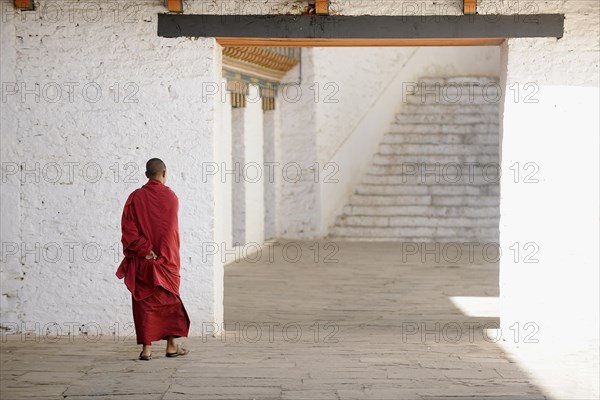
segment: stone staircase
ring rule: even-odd
[[[490,78],[457,77],[444,79],[422,79],[405,98],[402,110],[380,144],[377,153],[362,180],[330,231],[330,238],[337,239],[423,242],[498,242],[499,204],[499,103],[497,82]]]

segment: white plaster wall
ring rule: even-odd
[[[392,101],[395,112],[402,106],[402,83],[413,83],[424,77],[479,76],[499,77],[500,51],[498,46],[474,46],[472,47],[421,47],[341,48],[315,48],[316,81],[320,89],[319,96],[314,98],[318,106],[318,150],[320,163],[329,161],[348,137],[357,133],[357,127],[362,120],[373,112],[378,112],[382,105]],[[388,124],[392,122],[394,116],[388,114]],[[383,100],[382,95],[396,94]],[[328,84],[333,85],[325,89]]]
[[[416,82],[419,78],[430,77],[477,76],[499,77],[500,71],[500,48],[497,46],[463,46],[459,47],[431,47],[411,48],[418,51],[414,53],[414,57],[409,60],[402,73],[403,79],[407,82]]]
[[[0,251],[1,255],[0,264],[0,299],[1,321],[18,321],[21,304],[23,270],[18,257],[9,258],[4,255],[9,249],[10,243],[16,244],[21,242],[20,228],[21,210],[20,194],[21,190],[19,179],[14,175],[7,175],[9,166],[3,163],[20,160],[22,152],[18,145],[15,134],[18,124],[17,119],[10,116],[15,116],[19,105],[17,99],[13,97],[1,97],[0,102],[0,162],[2,166],[2,173],[0,183],[0,231],[2,247]],[[15,68],[17,55],[15,27],[14,23],[5,23],[0,18],[0,82],[16,82],[16,72]],[[0,89],[3,95],[5,90],[4,86]]]
[[[500,231],[501,245],[505,251],[516,243],[521,243],[521,258],[505,257],[501,258],[500,279],[502,326],[505,333],[514,322],[536,322],[540,328],[539,337],[547,341],[558,340],[575,347],[582,340],[598,338],[598,227],[599,215],[598,187],[599,131],[598,121],[599,43],[599,6],[597,2],[557,2],[539,3],[539,12],[560,12],[566,14],[564,38],[559,39],[512,39],[504,46],[505,92],[502,126],[502,194]],[[527,162],[535,163],[539,169],[536,175],[540,182],[526,184],[514,177],[514,166],[518,161],[522,165]],[[539,249],[535,257],[540,262],[527,264],[523,257],[534,249]],[[530,242],[536,246],[525,251],[522,246]],[[521,98],[515,98],[515,87],[521,90]],[[529,102],[523,97],[535,92]],[[532,84],[527,91],[523,85]]]
[[[500,318],[503,337],[522,367],[543,387],[553,391],[557,398],[598,398],[600,391],[598,379],[599,289],[598,225],[599,221],[599,86],[599,5],[596,1],[557,2],[537,2],[537,12],[560,12],[566,14],[564,38],[558,39],[510,39],[503,48],[503,82],[504,92],[501,131],[501,160],[502,164],[501,197],[500,244],[505,255],[500,260]],[[523,168],[528,162],[538,166],[534,178],[539,182],[525,183],[525,176],[536,170]],[[524,335],[533,334],[537,342],[525,341]],[[560,373],[552,372],[548,366],[561,365]],[[514,340],[515,328],[521,333],[520,340]],[[515,179],[515,168],[521,171],[520,177]],[[520,89],[520,97],[515,97],[516,88]]]
[[[462,15],[463,5],[463,0],[394,0],[376,1],[376,2],[364,0],[331,0],[330,5],[330,13],[341,15],[442,15]],[[500,2],[503,0],[495,0],[495,2]]]
[[[245,146],[246,119],[247,113],[246,108],[234,108],[232,112],[232,156],[233,167],[227,170],[232,171],[232,175],[226,175],[226,180],[230,180],[232,187],[232,241],[234,245],[242,245],[247,241],[245,236],[246,230],[246,184],[242,176],[241,170],[246,161],[245,160],[246,155]]]
[[[324,163],[329,161],[347,137],[351,135],[359,122],[367,115],[371,113],[373,103],[377,101],[392,79],[397,75],[403,64],[412,54],[412,48],[393,47],[365,48],[315,48],[313,52],[315,61],[315,86],[311,93],[314,97],[314,101],[317,113],[317,128],[318,158],[319,162]]]
[[[280,121],[279,108],[263,112],[264,138],[263,148],[265,165],[264,172],[264,180],[265,240],[274,239],[278,237],[278,210],[280,194],[281,170],[277,165],[280,155]]]
[[[307,8],[307,2],[303,0],[246,0],[242,1],[236,0],[222,0],[218,1],[210,0],[184,0],[184,9],[185,13],[205,14],[218,14],[249,15],[272,14],[298,14],[304,12]]]
[[[37,182],[32,182],[33,176],[21,184],[2,183],[2,240],[35,251],[22,257],[3,252],[2,275],[2,324],[28,322],[27,330],[37,323],[57,322],[67,334],[67,323],[82,324],[96,323],[106,335],[117,322],[122,335],[130,334],[132,327],[123,325],[132,320],[130,294],[114,274],[121,259],[120,240],[120,218],[124,202],[131,191],[145,183],[143,173],[145,160],[154,156],[162,157],[169,169],[169,186],[179,195],[180,209],[182,296],[192,319],[192,335],[200,332],[202,321],[219,322],[222,285],[218,280],[222,273],[218,259],[203,257],[202,244],[215,238],[214,208],[216,200],[213,179],[202,181],[201,162],[215,160],[214,144],[217,122],[213,101],[200,102],[204,82],[221,82],[219,51],[213,39],[167,39],[156,37],[156,14],[164,11],[163,1],[148,1],[139,6],[138,13],[102,13],[97,21],[82,12],[83,4],[73,3],[72,13],[55,18],[41,18],[39,13],[15,13],[12,2],[2,0],[2,80],[23,83],[30,91],[39,85],[42,94],[38,102],[32,94],[2,104],[2,161],[33,168],[37,162],[48,173]],[[52,88],[64,88],[70,81],[77,84],[72,102],[66,92],[56,102]],[[81,88],[90,82],[104,94],[95,103],[89,99],[96,93],[90,89],[86,100]],[[54,161],[64,176],[54,184],[48,168]],[[74,176],[69,178],[69,163],[73,163]],[[94,173],[98,171],[103,173],[97,181]],[[37,2],[38,10],[48,3]]]

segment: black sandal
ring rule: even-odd
[[[143,355],[143,351],[140,353],[139,360],[143,360],[148,361],[152,359],[152,353],[149,354],[151,355]]]
[[[175,357],[187,355],[189,352],[189,350],[182,348],[178,345],[177,346],[177,351],[172,353],[166,352],[166,357],[171,357],[169,358]]]

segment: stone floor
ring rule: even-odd
[[[424,263],[419,254],[405,257],[399,244],[373,243],[323,243],[271,247],[254,262],[233,262],[226,267],[225,292],[225,334],[211,338],[187,338],[184,343],[193,352],[184,358],[169,359],[155,350],[155,358],[149,362],[135,360],[139,350],[133,339],[103,339],[95,343],[87,343],[81,338],[42,342],[23,341],[20,336],[10,336],[1,345],[0,399],[262,399],[458,399],[532,399],[555,398],[540,389],[520,366],[505,354],[492,333],[499,319],[492,315],[477,317],[465,315],[450,298],[454,296],[492,298],[498,297],[498,264],[492,260],[486,261],[477,253],[471,262],[466,255],[457,263],[451,249],[441,250],[438,263],[431,254]],[[297,249],[302,250],[302,257],[295,261]]]

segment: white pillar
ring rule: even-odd
[[[264,161],[265,159],[264,188],[265,218],[265,239],[272,239],[277,238],[278,234],[277,208],[279,200],[279,188],[281,176],[281,166],[279,160],[279,113],[277,109],[264,112]]]
[[[217,252],[214,256],[214,270],[213,281],[214,301],[213,312],[215,316],[215,322],[220,326],[223,320],[224,308],[223,302],[224,296],[224,278],[223,257],[227,249],[232,249],[232,184],[231,175],[227,175],[227,171],[232,170],[232,117],[231,98],[228,93],[224,94],[220,93],[214,99],[216,127],[215,126],[214,159],[213,167],[216,173],[212,176],[215,194],[214,209],[214,246],[212,252]],[[226,79],[221,79],[220,92],[226,88]],[[218,55],[223,53],[218,45]]]
[[[281,153],[280,160],[281,164],[280,201],[277,210],[280,229],[279,234],[281,238],[290,239],[313,239],[322,235],[321,224],[321,212],[320,187],[317,178],[315,181],[315,167],[318,161],[317,144],[317,114],[316,110],[319,105],[314,101],[315,65],[312,49],[302,49],[302,63],[288,72],[285,79],[290,82],[299,79],[301,66],[302,70],[302,77],[300,85],[292,84],[282,86],[276,103],[281,116]]]
[[[217,234],[219,238],[219,247],[229,249],[232,247],[232,194],[234,180],[232,176],[229,172],[233,170],[232,150],[232,113],[231,96],[227,94],[221,97],[220,111],[221,117],[220,124],[220,129],[217,136],[216,147],[216,176],[217,190],[222,200],[215,205],[215,211],[221,218]],[[226,87],[226,80],[222,79],[221,90]]]
[[[2,95],[6,96],[0,101],[0,148],[1,172],[0,209],[2,223],[0,227],[2,266],[0,273],[1,290],[0,295],[0,320],[6,325],[16,326],[20,321],[21,289],[24,283],[24,277],[20,259],[21,237],[20,216],[21,212],[20,205],[20,167],[21,161],[17,128],[19,115],[18,111],[19,99],[16,74],[17,66],[17,52],[15,28],[13,19],[9,18],[0,24],[0,52],[2,59],[0,66],[0,75],[2,79]]]
[[[233,159],[235,167],[240,171],[241,178],[233,186],[233,239],[234,245],[243,245],[247,243],[255,243],[262,244],[264,240],[264,188],[263,145],[263,115],[261,99],[258,95],[258,88],[252,86],[247,98],[246,107],[234,109],[232,122],[233,142]]]
[[[247,123],[246,120],[247,112],[245,108],[234,108],[232,111],[232,153],[233,169],[236,173],[232,177],[232,240],[234,245],[243,245],[246,241],[245,235],[246,229],[246,198],[245,194],[246,186],[242,175],[242,171],[246,162],[245,159],[245,131]]]
[[[503,254],[500,265],[501,327],[506,340],[514,340],[515,328],[520,330],[521,338],[536,329],[534,338],[546,342],[558,341],[562,346],[578,346],[585,341],[598,337],[598,208],[599,169],[598,164],[598,118],[599,100],[597,65],[586,73],[568,74],[555,72],[556,66],[546,61],[558,45],[555,40],[537,39],[510,39],[503,47],[502,84],[504,95],[501,117],[501,161],[502,165],[500,243]]]
[[[245,132],[246,164],[242,171],[246,187],[245,195],[246,197],[246,241],[255,243],[262,244],[264,240],[264,177],[263,134],[263,116],[262,103],[258,93],[258,88],[255,86],[256,93],[252,93],[253,89],[249,95],[246,108],[247,112],[247,124]]]

